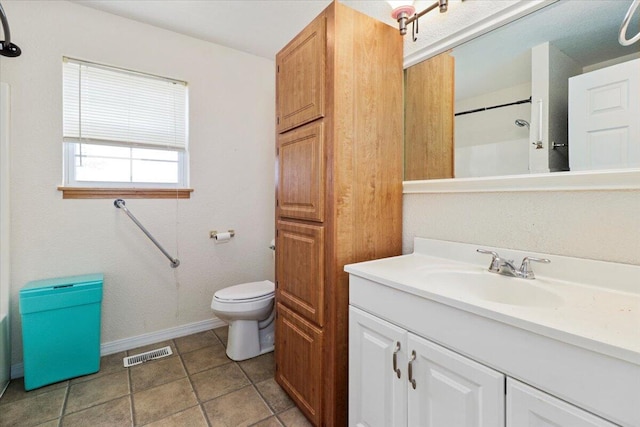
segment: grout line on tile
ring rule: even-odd
[[[70,393],[71,383],[70,379],[67,383],[65,393],[65,397],[64,397],[62,406],[58,419],[58,424],[59,426],[62,422],[62,417],[65,415],[69,397]]]
[[[248,374],[243,368],[242,365],[238,362],[233,362],[237,364],[239,368],[248,379],[251,385],[255,384],[254,383],[252,379]]]
[[[213,329],[211,330],[210,330],[214,337],[216,338],[217,342],[224,346],[224,344],[220,338],[214,331]]]
[[[183,409],[178,412],[184,411],[193,407],[198,407],[205,419],[207,426],[211,427],[211,423],[209,420],[206,412],[202,406],[202,402],[199,397],[198,393],[196,391],[192,381],[191,376],[187,370],[184,361],[182,357],[182,353],[178,349],[176,344],[176,354],[180,361],[184,370],[186,377],[189,382],[197,403],[193,406]]]
[[[277,415],[275,408],[271,406],[265,397],[257,386],[258,383],[254,384],[253,385],[257,392],[260,397],[264,402],[268,408],[272,411],[272,415]],[[268,381],[270,379],[268,379],[260,382],[260,383]],[[281,411],[279,412],[283,412],[285,411]]]
[[[219,335],[215,333],[215,329],[210,330],[212,331],[214,335],[223,346],[225,349],[226,351],[227,343],[223,342],[222,338],[218,336]],[[216,328],[217,329],[225,328],[226,327],[228,331],[228,324],[227,326],[224,326]],[[228,336],[227,339],[228,341]],[[227,331],[227,335],[228,333]]]
[[[177,355],[184,370],[186,374],[186,377],[190,385],[191,389],[191,390],[196,398],[198,405],[201,403],[200,399],[194,387],[193,382],[191,378],[191,374],[188,371],[185,364],[181,353],[179,352],[178,351]]]
[[[212,425],[212,423],[210,420],[206,410],[204,408],[202,404],[199,405],[204,416],[206,422],[209,427],[213,426]]]
[[[128,391],[129,391],[128,395],[130,404],[130,414],[131,426],[136,426],[135,414],[134,407],[134,403],[132,386],[131,373],[131,369],[127,368],[128,373],[127,371]],[[129,356],[129,350],[125,351],[125,356]]]
[[[131,393],[130,392],[128,396],[130,405],[129,408],[129,412],[130,416],[131,426],[135,426],[134,412],[133,405],[133,394]]]
[[[65,417],[68,415],[76,414],[80,412],[94,408],[101,405],[105,405],[106,404],[130,395],[131,394],[126,394],[128,395],[121,395],[105,401],[101,401],[99,402],[78,410],[71,412],[67,413],[65,407],[65,410],[61,417]]]
[[[205,410],[202,404],[199,404],[198,406],[203,416],[208,427],[212,427],[212,423],[211,423]]]
[[[271,414],[270,416],[276,415],[276,411],[271,407],[256,385],[257,384],[251,384],[258,395],[262,400],[266,407],[270,410]]]
[[[187,376],[190,382],[195,395],[200,405],[217,399],[245,388],[253,385],[250,379],[243,370],[242,370],[237,362],[231,360],[230,362],[225,364],[221,365],[202,371],[192,374],[193,375],[201,374],[202,373],[225,366],[231,363],[235,364],[239,368],[241,372],[249,382],[249,383],[237,389],[231,390],[227,392],[210,399],[206,400],[201,400],[198,394],[195,389],[191,380],[191,375],[188,374]]]
[[[248,426],[248,427],[252,427],[258,425],[258,424],[271,418],[275,418],[277,419],[276,415],[273,413],[268,416]]]
[[[212,401],[226,396],[233,393],[251,386],[253,386],[254,385],[250,383],[233,390],[231,390],[223,394],[217,396],[208,400],[202,401],[198,400],[202,403],[200,404],[205,404]],[[266,406],[270,409],[269,405]]]

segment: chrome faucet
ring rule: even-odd
[[[523,258],[522,263],[519,269],[515,267],[512,260],[508,260],[501,258],[497,252],[484,249],[477,249],[477,252],[492,255],[492,259],[488,271],[499,274],[514,277],[526,279],[534,279],[535,277],[534,273],[531,267],[531,262],[551,263],[550,259],[531,257],[528,256]]]

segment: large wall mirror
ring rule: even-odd
[[[405,181],[415,180],[512,176],[574,171],[635,170],[640,167],[640,42],[624,48],[618,41],[620,26],[633,0],[559,0],[510,23],[405,69]],[[640,27],[636,15],[629,26],[629,36],[636,34]]]

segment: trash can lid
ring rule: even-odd
[[[46,290],[78,285],[91,285],[95,284],[102,285],[105,276],[101,273],[96,274],[92,274],[55,278],[45,279],[28,282],[20,291],[21,296],[31,293],[39,293]]]

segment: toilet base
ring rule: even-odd
[[[273,352],[275,347],[274,345],[269,346],[271,347],[262,348],[260,352],[260,355],[268,353]]]
[[[235,361],[240,361],[248,359],[270,352],[274,350],[274,344],[275,322],[271,322],[269,325],[262,329],[258,329],[258,322],[249,320],[235,320],[229,322],[229,327],[226,353],[229,358]]]

